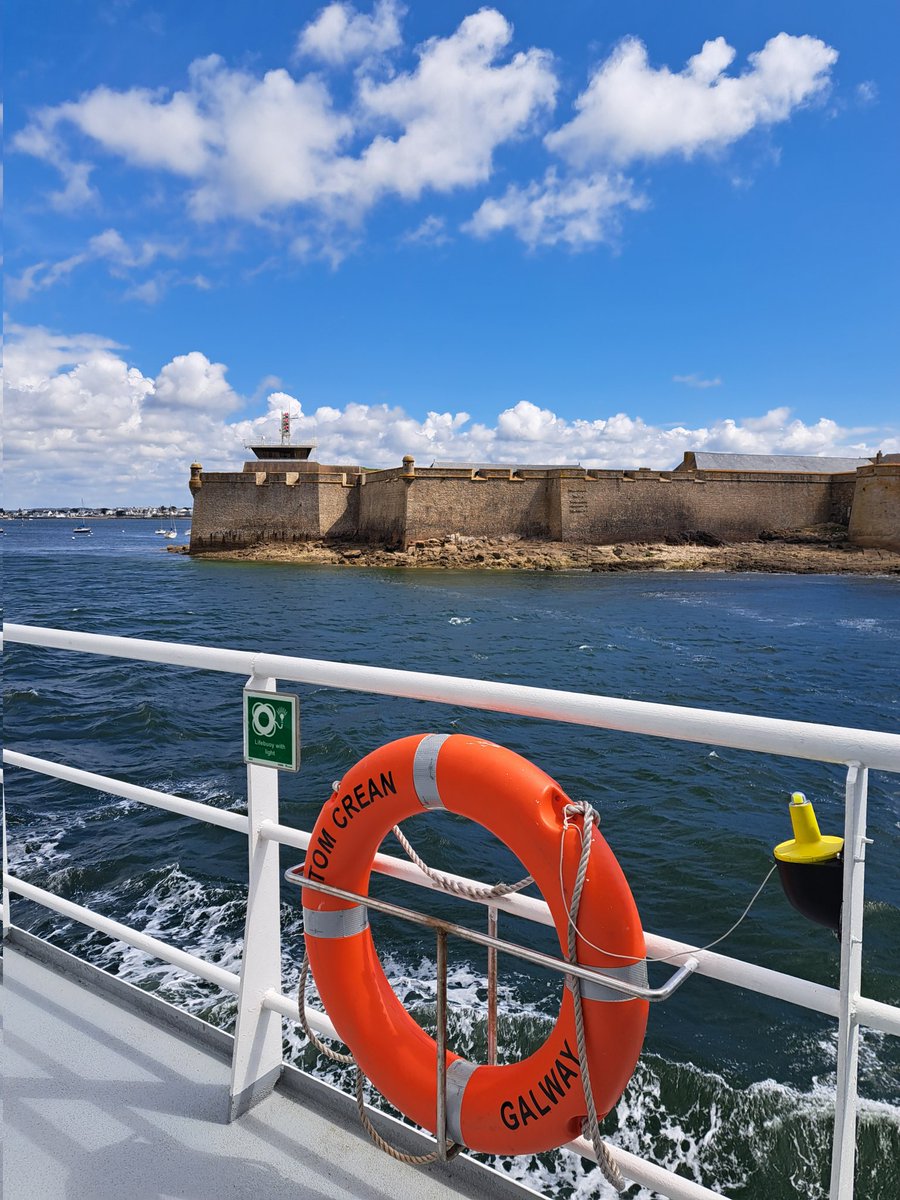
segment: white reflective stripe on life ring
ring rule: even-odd
[[[318,938],[337,939],[355,936],[368,926],[368,911],[365,906],[358,904],[351,908],[338,910],[326,911],[315,910],[304,907],[303,912],[305,934]]]
[[[438,791],[436,779],[437,760],[441,747],[450,735],[442,734],[433,734],[425,736],[415,751],[413,766],[413,782],[418,797],[423,807],[428,810],[441,809],[445,807]]]

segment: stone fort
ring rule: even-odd
[[[375,470],[356,465],[326,465],[311,459],[313,445],[260,445],[247,447],[256,455],[238,472],[205,472],[199,463],[192,464],[189,486],[194,500],[190,552],[237,549],[255,545],[326,539],[408,547],[416,542],[455,534],[491,538],[513,535],[523,538],[598,545],[626,542],[655,542],[702,532],[733,542],[757,540],[762,530],[802,528],[829,522],[847,526],[851,543],[900,551],[900,454],[858,459],[687,452],[675,470],[628,469],[612,470],[581,467],[436,463],[423,467],[407,456],[397,468]]]

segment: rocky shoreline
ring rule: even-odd
[[[675,543],[601,545],[597,546],[524,539],[509,535],[497,538],[481,538],[452,534],[447,537],[416,542],[406,549],[328,541],[265,543],[235,550],[194,552],[195,556],[214,560],[336,565],[352,567],[549,571],[575,571],[601,573],[647,571],[761,572],[811,574],[879,574],[900,575],[900,552],[850,545],[841,526],[821,529],[764,532],[759,541],[725,544],[701,532],[685,535]],[[190,553],[187,547],[167,547],[170,552]]]

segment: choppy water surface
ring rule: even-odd
[[[661,574],[625,576],[363,570],[202,562],[164,553],[152,522],[96,521],[92,538],[73,537],[69,521],[7,522],[3,548],[7,620],[95,632],[247,648],[900,732],[900,580],[884,578]],[[768,869],[771,846],[789,835],[785,801],[798,787],[814,798],[823,830],[840,833],[844,773],[836,768],[407,701],[293,685],[302,699],[303,761],[299,775],[281,777],[282,820],[310,829],[335,779],[363,754],[396,737],[425,730],[475,732],[523,753],[600,811],[604,832],[624,867],[648,930],[704,944],[723,932],[739,914]],[[667,1004],[654,1006],[639,1070],[605,1128],[613,1140],[736,1198],[826,1196],[836,1044],[834,1021],[704,979],[694,979]],[[10,769],[7,794],[12,868],[29,880],[236,970],[240,959],[247,849],[239,836],[115,798]],[[237,811],[245,810],[239,678],[9,645],[3,686],[6,745]],[[900,1003],[900,777],[875,774],[871,778],[864,993]],[[900,1191],[900,1051],[894,1038],[866,1032],[861,1054],[860,1198],[895,1197]],[[235,1000],[166,965],[17,901],[15,921],[219,1024],[231,1024]],[[723,951],[833,985],[838,981],[837,942],[788,908],[774,879]],[[409,836],[431,864],[492,882],[519,877],[519,865],[481,829],[453,818],[426,816],[409,824]],[[503,966],[503,1054],[517,1058],[542,1039],[558,1004],[559,985],[505,962]],[[390,979],[423,1024],[433,1011],[433,943],[404,928],[379,922],[375,932]],[[456,1050],[483,1054],[484,962],[457,944],[450,975]],[[567,1154],[504,1161],[503,1167],[556,1198],[604,1193],[598,1173]],[[295,987],[300,944],[297,896],[285,891],[283,910],[285,991]],[[382,893],[465,920],[460,902],[379,882]],[[312,1069],[324,1071],[291,1031],[288,1053]],[[549,931],[529,927],[530,942],[554,950]],[[511,938],[522,932],[507,918],[500,931]]]

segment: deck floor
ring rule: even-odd
[[[4,956],[4,1131],[4,1200],[294,1200],[447,1200],[451,1197],[509,1194],[505,1183],[481,1191],[463,1180],[439,1176],[440,1168],[413,1169],[378,1152],[349,1120],[343,1125],[277,1090],[234,1124],[225,1124],[229,1065],[210,1050],[122,1005],[7,944]]]

